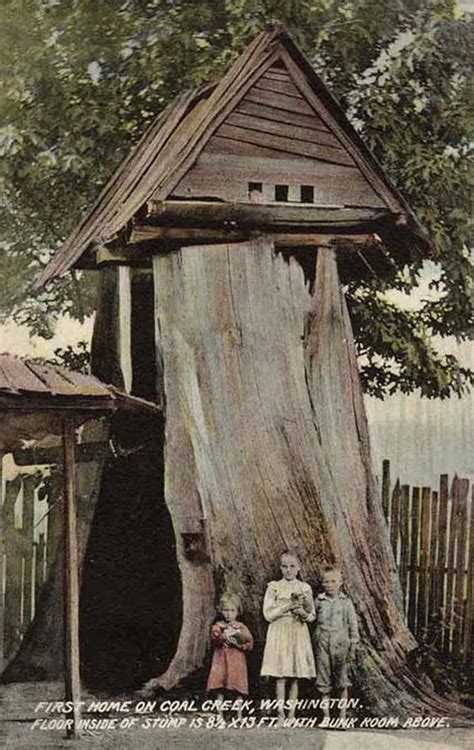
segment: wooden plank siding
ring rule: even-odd
[[[433,491],[428,487],[418,488],[403,484],[401,489],[397,478],[389,504],[390,490],[390,463],[385,459],[382,469],[382,502],[395,559],[398,566],[405,612],[410,628],[418,639],[435,645],[440,651],[451,654],[467,663],[472,657],[473,580],[474,534],[474,492],[471,498],[469,480],[455,476],[449,491],[448,475],[440,475],[439,489]]]
[[[301,185],[311,186],[314,191],[314,203],[318,205],[384,206],[385,202],[373,189],[347,149],[300,92],[288,72],[274,69],[264,73],[228,115],[209,140],[195,164],[176,186],[172,195],[179,198],[220,198],[227,201],[244,201],[249,199],[250,183],[262,184],[262,201],[275,200],[275,185],[288,186],[288,195],[301,202]]]
[[[361,172],[354,167],[305,158],[276,151],[265,145],[257,146],[216,136],[211,139],[205,152],[200,156],[195,165],[180,182],[172,194],[171,198],[220,198],[227,201],[249,201],[249,182],[259,182],[273,187],[279,184],[293,186],[310,185],[314,186],[314,204],[321,206],[345,206],[382,208],[386,206],[371,189]]]

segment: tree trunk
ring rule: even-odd
[[[370,462],[369,439],[350,323],[338,277],[334,251],[324,248],[317,253],[316,280],[312,292],[295,257],[276,256],[270,238],[250,243],[192,248],[154,258],[157,357],[162,364],[166,407],[165,462],[165,497],[174,525],[183,589],[183,624],[176,654],[165,674],[146,687],[172,686],[203,662],[215,603],[224,590],[239,593],[244,603],[244,617],[261,645],[266,631],[260,609],[267,582],[279,576],[279,556],[286,547],[295,550],[302,560],[304,578],[316,589],[321,570],[328,563],[342,566],[347,593],[353,598],[359,617],[364,647],[355,678],[367,706],[382,714],[415,710],[440,710],[440,700],[427,692],[406,667],[406,653],[416,645],[399,612],[400,590],[377,489]]]

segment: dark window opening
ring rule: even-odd
[[[260,182],[248,182],[248,195],[251,202],[259,203],[263,203],[263,184]]]
[[[248,189],[249,195],[253,192],[260,192],[261,194],[263,186],[261,182],[249,182],[248,185]]]
[[[276,185],[275,188],[275,200],[278,202],[288,202],[288,196],[289,190],[288,185]]]
[[[301,202],[306,203],[314,203],[314,187],[311,185],[301,185],[301,191],[300,195],[301,199]]]

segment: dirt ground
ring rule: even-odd
[[[32,728],[38,715],[35,710],[39,701],[50,701],[61,700],[63,686],[53,683],[25,683],[0,686],[0,747],[39,750],[45,748],[63,748],[83,750],[101,747],[116,750],[228,750],[333,750],[450,750],[474,748],[474,727],[460,726],[437,730],[348,731],[324,730],[317,727],[288,729],[282,728],[232,728],[212,729],[192,728],[188,725],[180,728],[116,729],[89,732],[77,740],[67,740],[64,731],[52,731]],[[93,696],[83,696],[87,701]],[[152,714],[157,719],[161,714]]]

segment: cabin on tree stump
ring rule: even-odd
[[[100,284],[92,351],[93,372],[105,381],[164,406],[160,426],[142,416],[112,418],[113,449],[104,469],[93,523],[87,531],[87,551],[82,562],[81,623],[82,675],[90,684],[121,688],[150,678],[149,687],[172,687],[204,664],[216,602],[225,589],[239,594],[257,645],[250,666],[257,675],[265,628],[260,608],[267,582],[279,575],[279,555],[286,547],[298,551],[306,578],[316,589],[319,572],[328,562],[340,565],[360,619],[365,654],[355,676],[368,704],[412,710],[424,700],[440,707],[407,670],[404,656],[415,645],[399,611],[400,591],[370,459],[369,439],[353,338],[341,284],[372,274],[389,274],[410,261],[412,252],[425,251],[430,243],[413,213],[354,130],[338,104],[283,28],[258,35],[220,80],[183,94],[160,115],[116,172],[92,209],[43,272],[38,288],[72,268],[98,269]],[[32,665],[35,657],[30,648],[27,666],[21,652],[10,672]],[[61,670],[60,663],[49,667],[48,678]]]

